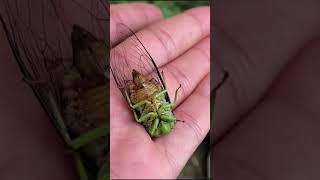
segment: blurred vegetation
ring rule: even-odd
[[[169,1],[150,0],[110,0],[111,4],[128,3],[141,2],[150,3],[155,5],[159,7],[164,15],[165,18],[178,14],[188,9],[199,6],[209,6],[210,4],[210,0],[201,0],[197,1],[187,0],[179,0],[173,1],[167,0]]]

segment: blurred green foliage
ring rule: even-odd
[[[210,4],[210,0],[201,0],[197,1],[187,0],[179,0],[173,1],[167,0],[169,1],[150,0],[110,0],[111,4],[128,3],[141,2],[150,3],[155,5],[159,7],[164,15],[165,18],[178,14],[188,9],[199,6],[209,6]]]

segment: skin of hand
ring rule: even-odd
[[[177,177],[187,161],[209,131],[210,127],[210,24],[210,7],[200,7],[189,10],[171,18],[164,20],[159,9],[151,5],[143,4],[122,4],[122,5],[111,5],[111,43],[118,43],[119,39],[115,39],[114,31],[116,33],[115,24],[121,22],[127,25],[132,29],[137,32],[137,35],[158,65],[160,71],[164,70],[164,75],[167,85],[170,98],[173,99],[174,93],[179,84],[183,85],[178,95],[177,102],[174,112],[177,118],[186,122],[178,122],[175,129],[166,136],[152,140],[142,126],[134,121],[132,112],[120,92],[112,77],[110,84],[110,169],[111,179],[122,178],[141,178],[157,179],[161,178],[170,179]]]
[[[320,90],[319,82],[320,72],[320,42],[319,38],[320,26],[319,2],[308,0],[303,2],[282,0],[259,1],[245,0],[240,2],[232,1],[216,1],[214,12],[213,27],[215,35],[214,52],[216,67],[213,71],[218,76],[222,68],[229,72],[229,78],[216,95],[212,142],[212,150],[214,162],[214,178],[228,180],[274,179],[289,180],[298,180],[303,179],[314,180],[319,179],[320,146],[319,139],[320,135],[319,106],[320,98],[319,94]]]

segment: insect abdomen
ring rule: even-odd
[[[142,88],[135,91],[131,94],[130,98],[133,104],[135,104],[141,101],[146,100],[152,101],[153,97],[158,93],[159,93],[159,88],[153,84],[152,83],[148,83]]]

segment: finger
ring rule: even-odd
[[[170,160],[173,170],[177,175],[181,170],[192,154],[208,133],[210,126],[210,77],[208,73],[206,76],[197,87],[193,94],[188,97],[175,111],[175,114],[177,118],[184,121],[184,123],[178,122],[175,129],[169,134],[158,139],[156,139],[155,143]]]
[[[230,73],[229,79],[226,83],[227,87],[222,89],[217,95],[215,114],[216,114],[214,129],[212,132],[217,133],[210,139],[216,139],[223,136],[234,124],[261,100],[272,83],[279,74],[300,50],[303,45],[310,41],[310,37],[314,37],[318,35],[318,29],[320,22],[320,16],[313,17],[315,23],[309,23],[310,18],[313,14],[318,12],[313,3],[307,3],[302,6],[298,3],[294,3],[290,7],[283,0],[277,4],[277,9],[273,6],[269,6],[270,3],[279,1],[264,1],[260,3],[246,0],[239,3],[232,1],[225,1],[215,4],[215,9],[213,22],[216,26],[214,27],[217,46],[214,48],[219,48],[215,53],[219,53],[218,59],[221,63]],[[305,13],[296,14],[296,9],[307,10]],[[292,17],[297,17],[302,21],[292,21]],[[283,17],[282,14],[288,14]],[[274,12],[271,14],[266,12]],[[290,28],[290,33],[287,32]]]
[[[111,5],[110,12],[110,36],[111,44],[117,43],[120,39],[116,39],[116,37],[118,38],[115,33],[116,31],[116,24],[119,23],[123,23],[127,25],[132,28],[133,31],[136,31],[152,23],[162,19],[162,14],[159,8],[150,4],[140,3],[133,3],[129,4],[123,4]],[[120,37],[123,38],[125,37]]]
[[[175,92],[181,83],[181,87],[179,90],[177,97],[177,102],[176,106],[180,104],[186,97],[188,97],[201,81],[210,71],[210,36],[202,40],[197,44],[190,49],[184,54],[173,61],[160,68],[160,71],[163,71],[164,75],[164,78],[171,101],[172,102],[175,95]]]
[[[299,55],[294,58],[294,62],[289,65],[279,78],[272,86],[266,98],[250,113],[245,116],[242,122],[238,124],[236,128],[229,132],[226,138],[216,144],[211,152],[214,154],[214,163],[215,178],[219,179],[235,179],[240,176],[244,179],[254,179],[260,175],[268,175],[268,179],[277,179],[279,173],[283,174],[281,179],[292,179],[292,173],[299,169],[294,175],[294,179],[302,179],[311,174],[315,177],[320,177],[320,173],[317,168],[313,168],[320,160],[319,152],[320,148],[319,139],[320,133],[319,129],[320,123],[318,120],[320,117],[319,106],[320,98],[319,94],[320,88],[319,83],[315,83],[314,78],[320,76],[319,67],[320,69],[320,39],[307,44],[301,50]]]
[[[154,24],[136,33],[137,36],[142,43],[146,48],[159,67],[167,63],[175,58],[187,50],[195,44],[200,40],[209,35],[210,31],[210,12],[208,7],[203,7],[199,8],[195,8],[187,11],[181,14],[165,20]],[[130,38],[120,44],[111,50],[112,57],[121,57],[123,56],[123,51],[124,47],[126,50],[125,54],[127,61],[131,61],[131,63],[138,63],[135,61],[139,61],[140,56],[134,57],[133,55],[138,53],[136,48],[134,47],[135,45]],[[117,58],[114,58],[111,60],[116,61]],[[134,48],[127,48],[132,47]]]

